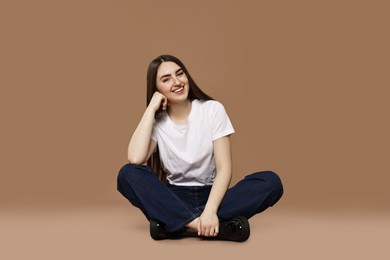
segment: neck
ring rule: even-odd
[[[181,103],[170,104],[168,111],[168,115],[169,115],[171,119],[179,123],[183,123],[187,122],[188,117],[190,113],[192,105],[191,101],[187,99],[187,100]]]

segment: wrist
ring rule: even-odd
[[[157,110],[153,107],[149,105],[146,109],[146,113],[151,114],[154,116],[158,109]]]
[[[211,214],[217,214],[218,207],[217,207],[210,205],[206,205],[206,206],[203,212]]]

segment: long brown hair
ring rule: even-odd
[[[148,107],[153,95],[157,90],[156,79],[159,66],[164,62],[170,61],[176,63],[183,71],[187,77],[189,82],[189,88],[188,99],[192,101],[192,100],[196,99],[203,100],[213,100],[213,98],[208,95],[201,90],[195,82],[182,62],[177,58],[171,55],[161,55],[153,60],[149,65],[147,72],[147,97],[146,102]],[[166,181],[167,176],[166,172],[164,172],[162,164],[159,153],[158,146],[155,153],[153,153],[147,163],[154,171],[161,181]],[[155,117],[157,121],[163,111],[161,109],[156,112]]]

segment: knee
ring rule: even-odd
[[[130,184],[137,180],[138,179],[142,178],[148,172],[152,170],[147,166],[143,165],[129,164],[131,163],[124,165],[120,170],[117,178],[118,186],[118,188],[121,184],[126,183]]]
[[[250,175],[245,178],[248,178],[255,179],[260,181],[263,182],[263,186],[265,184],[268,190],[272,191],[278,198],[277,200],[279,200],[282,195],[284,190],[283,185],[280,178],[275,172],[271,171],[261,171],[263,172],[258,172]]]
[[[267,171],[266,173],[268,176],[268,177],[270,184],[273,188],[275,190],[279,192],[283,192],[283,186],[280,178],[276,173],[271,171]]]
[[[271,190],[273,195],[271,197],[270,202],[269,200],[270,206],[272,206],[278,202],[281,198],[284,192],[284,190],[283,185],[279,176],[275,173],[271,171],[267,172],[267,173],[270,185],[270,190]]]

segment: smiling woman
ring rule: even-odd
[[[187,99],[189,86],[188,85],[188,79],[184,72],[182,68],[179,67],[176,63],[172,62],[163,62],[160,67],[157,74],[157,80],[156,84],[157,86],[157,90],[168,99],[168,104],[173,103],[179,104],[183,102],[190,103]]]
[[[181,236],[195,236],[242,242],[249,238],[250,232],[248,218],[274,205],[283,195],[283,187],[278,175],[270,171],[252,173],[229,189],[232,174],[230,140],[230,135],[234,133],[234,129],[222,104],[214,100],[200,89],[190,75],[183,63],[174,56],[162,55],[153,60],[149,66],[147,74],[147,107],[143,116],[131,138],[128,148],[128,157],[129,163],[122,167],[118,176],[118,191],[143,212],[150,223],[150,233],[153,239],[159,240]]]

